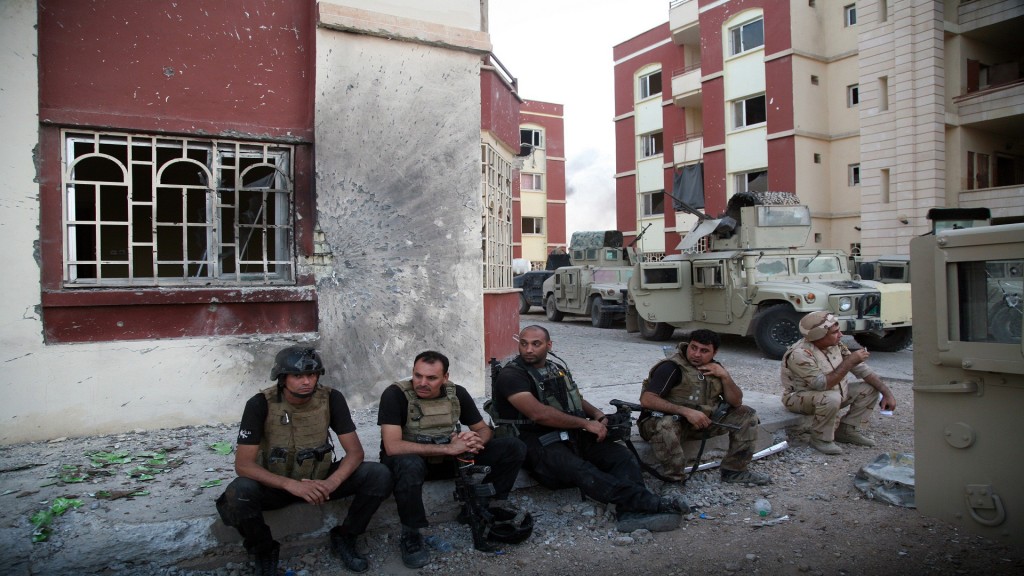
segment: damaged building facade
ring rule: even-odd
[[[485,1],[447,0],[424,6],[416,2],[262,0],[237,4],[202,0],[180,4],[117,0],[101,2],[13,0],[0,4],[0,57],[7,72],[0,98],[5,129],[1,221],[5,284],[0,327],[5,401],[0,409],[0,444],[70,436],[236,420],[246,399],[266,385],[274,352],[295,342],[321,349],[330,385],[342,390],[356,408],[374,403],[388,383],[408,375],[415,353],[437,348],[452,358],[451,377],[477,395],[484,394],[485,360],[514,352],[517,295],[511,288],[511,186],[518,143],[519,101],[513,84],[490,64]]]

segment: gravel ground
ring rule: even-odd
[[[436,522],[426,531],[432,544],[432,563],[419,570],[408,570],[400,563],[397,526],[374,529],[360,540],[360,547],[369,556],[372,574],[449,574],[574,576],[610,574],[842,574],[1024,574],[1024,550],[971,535],[958,528],[907,509],[868,499],[852,483],[857,470],[883,452],[913,452],[913,398],[910,380],[889,381],[899,404],[894,417],[879,417],[869,433],[879,442],[875,448],[848,446],[842,456],[825,456],[806,446],[806,438],[789,437],[790,448],[751,464],[753,469],[771,475],[773,483],[765,487],[722,485],[716,469],[697,473],[683,488],[649,479],[648,485],[657,493],[681,493],[697,509],[673,533],[615,532],[614,511],[590,501],[582,502],[576,490],[551,491],[538,487],[517,490],[512,498],[534,514],[535,532],[525,543],[488,555],[471,549],[468,528],[451,521]],[[661,354],[661,348],[620,330],[598,330],[583,322],[548,323],[541,314],[531,314],[523,322],[543,324],[551,330],[556,352],[568,361],[586,396],[588,388],[640,380]],[[19,473],[37,483],[44,473],[59,473],[59,462],[81,461],[81,454],[91,446],[152,446],[168,440],[199,447],[234,438],[235,425],[218,425],[0,447],[0,487],[12,486],[11,477]],[[5,511],[4,531],[0,538],[0,568],[11,537],[29,539],[28,515],[55,494],[84,495],[97,490],[66,485],[39,488],[25,485],[8,488],[0,499]],[[252,573],[250,565],[234,545],[219,556],[198,558],[173,566],[129,565],[113,561],[103,573],[120,575],[233,576]],[[720,357],[744,390],[778,393],[778,363],[760,359],[748,341],[725,338]],[[340,561],[330,556],[322,539],[287,543],[281,573],[306,576],[345,573]],[[61,554],[61,542],[76,525],[70,516],[122,513],[118,503],[85,497],[86,505],[55,521],[51,542],[42,544]],[[203,479],[178,477],[170,469],[158,477],[170,489],[181,489],[186,499],[205,507],[211,497],[198,485]],[[753,509],[753,502],[762,496],[772,503],[771,519],[788,518],[764,527]],[[230,459],[205,470],[207,476],[230,476]],[[373,425],[375,414],[371,408],[354,413],[359,426]],[[151,514],[162,514],[158,505],[144,504]],[[34,468],[13,470],[34,462]]]

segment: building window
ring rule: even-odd
[[[848,182],[849,186],[860,186],[860,163],[848,165]]]
[[[758,19],[729,29],[730,45],[730,54],[734,55],[742,53],[764,45],[763,17]]]
[[[483,277],[484,290],[512,288],[512,189],[513,167],[510,161],[506,159],[491,145],[484,143],[481,147],[483,205],[484,209],[483,218]]]
[[[822,159],[821,154],[819,153],[814,153],[813,156],[813,162],[816,164],[820,164]]]
[[[856,6],[855,4],[845,5],[843,9],[844,11],[844,27],[850,27],[856,25],[857,21]]]
[[[969,151],[967,152],[968,166],[967,190],[990,188],[989,176],[990,170],[990,154],[980,153]]]
[[[526,235],[530,234],[535,235],[540,235],[544,234],[544,218],[536,217],[522,217],[522,234]]]
[[[886,22],[888,18],[887,16],[888,8],[888,4],[887,0],[879,0],[878,6],[879,16],[879,22]]]
[[[881,203],[890,203],[890,194],[891,178],[890,169],[886,168],[880,170],[880,189],[879,191]]]
[[[738,128],[755,125],[766,122],[766,116],[765,95],[761,95],[752,97],[746,99],[733,102],[733,110],[734,128]]]
[[[819,76],[815,75],[810,75],[810,80],[811,84],[816,86],[819,85]]]
[[[641,136],[640,137],[641,158],[646,158],[662,154],[663,152],[663,134],[660,132]]]
[[[735,193],[746,192],[768,192],[767,170],[761,170],[742,173],[734,174]]]
[[[541,129],[520,129],[521,139],[521,144],[525,144],[533,146],[535,148],[543,148],[543,134]]]
[[[855,84],[847,86],[847,107],[856,107],[859,103],[859,84]]]
[[[660,190],[655,192],[647,192],[641,194],[641,212],[644,217],[664,214],[664,191]]]
[[[521,190],[543,191],[543,178],[542,174],[526,173],[520,173],[521,185]]]
[[[63,280],[67,286],[153,286],[162,285],[287,284],[294,283],[292,147],[275,144],[73,131],[64,131],[63,185],[65,234]]]
[[[659,69],[658,71],[648,74],[639,77],[639,99],[642,100],[662,93],[662,87],[661,72]]]
[[[878,81],[879,98],[878,111],[885,111],[889,109],[888,98],[888,77],[879,77]]]

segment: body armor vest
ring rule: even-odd
[[[270,387],[261,391],[268,403],[268,413],[257,461],[262,466],[273,473],[295,479],[324,479],[328,476],[333,459],[333,447],[329,441],[330,409],[329,401],[330,389],[318,385],[309,401],[300,405],[290,404],[282,398],[277,386]]]
[[[683,342],[678,345],[676,353],[669,358],[657,364],[650,370],[648,378],[644,383],[644,387],[663,362],[671,362],[679,366],[682,371],[680,383],[669,390],[664,399],[674,404],[698,410],[710,417],[716,409],[723,392],[723,386],[721,380],[717,377],[700,373],[686,358],[684,354],[689,342]]]
[[[577,417],[586,418],[586,414],[583,408],[583,399],[567,367],[550,360],[546,363],[546,375],[536,368],[526,365],[518,355],[505,369],[515,369],[525,372],[533,383],[535,394],[539,401],[560,411]],[[526,418],[514,419],[498,418],[495,410],[491,414],[493,422],[499,428],[496,432],[497,437],[517,435],[522,426],[530,426],[538,429],[545,428]]]
[[[410,379],[394,383],[404,392],[408,402],[406,421],[402,429],[403,440],[421,443],[444,443],[450,439],[452,433],[458,430],[458,424],[462,408],[457,397],[455,384],[450,382],[445,383],[442,389],[444,393],[440,397],[432,399],[424,399],[417,396]]]

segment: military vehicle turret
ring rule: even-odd
[[[610,328],[616,320],[621,320],[626,311],[625,300],[626,284],[633,272],[632,262],[629,256],[630,248],[623,247],[623,235],[619,230],[576,232],[571,236],[569,254],[573,265],[558,268],[552,276],[545,280],[543,290],[545,295],[544,306],[547,318],[552,321],[561,321],[565,315],[589,315],[595,327]]]
[[[627,331],[639,331],[646,340],[667,340],[676,328],[688,330],[707,328],[722,333],[753,337],[760,350],[769,358],[780,359],[787,347],[801,337],[797,325],[804,314],[820,310],[832,311],[839,319],[841,329],[867,348],[880,351],[899,351],[911,342],[910,284],[854,280],[846,253],[838,250],[822,250],[804,247],[811,229],[810,210],[791,193],[739,193],[730,198],[725,215],[714,219],[690,208],[700,219],[677,247],[683,253],[668,256],[661,262],[638,262],[628,287]],[[705,251],[698,251],[698,244],[706,244]]]

